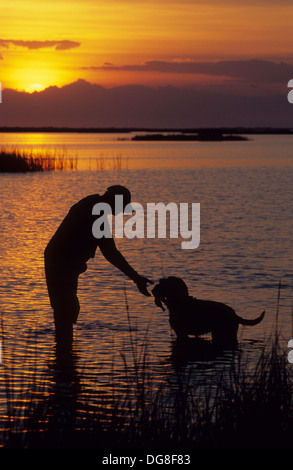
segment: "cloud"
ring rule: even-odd
[[[91,67],[88,69],[101,70],[112,70],[146,72],[153,72],[171,74],[203,74],[213,76],[222,76],[249,81],[264,83],[280,83],[287,82],[293,75],[293,65],[283,62],[278,63],[264,60],[255,59],[251,60],[240,60],[230,61],[208,62],[180,61],[149,61],[142,64],[125,65],[119,66],[106,63],[100,67]]]
[[[34,40],[32,41],[24,40],[4,39],[0,39],[0,47],[8,48],[12,45],[29,49],[30,50],[35,50],[45,48],[54,48],[58,51],[62,51],[67,50],[80,46],[80,43],[78,42],[68,40],[52,41],[38,41]]]

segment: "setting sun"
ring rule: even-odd
[[[38,92],[39,92],[45,89],[45,88],[42,84],[36,83],[34,84],[32,84],[25,88],[25,91],[29,93]]]
[[[185,86],[192,85],[199,77],[194,73],[167,73],[141,67],[146,63],[151,64],[156,61],[179,62],[225,61],[254,59],[291,60],[289,38],[291,31],[292,5],[284,1],[281,8],[270,1],[269,8],[264,8],[265,1],[256,6],[250,2],[196,2],[171,0],[167,8],[165,2],[118,0],[95,2],[90,0],[72,2],[52,0],[43,2],[35,9],[35,1],[9,2],[1,8],[0,63],[2,67],[1,79],[3,87],[29,91],[38,91],[53,85],[60,87],[80,79],[86,80],[106,87],[132,83],[159,85],[166,83]],[[11,32],[12,21],[15,28]],[[5,22],[3,18],[11,19]]]
[[[95,466],[121,465],[130,468],[148,465],[182,466],[182,470],[195,468],[201,452],[228,450],[231,461],[239,450],[272,450],[293,449],[293,420],[292,206],[293,160],[293,69],[292,36],[293,0],[9,0],[1,3],[0,30],[0,450],[87,450]],[[41,453],[40,465],[47,457]]]

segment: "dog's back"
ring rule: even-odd
[[[171,327],[179,338],[185,338],[189,336],[197,336],[211,332],[214,343],[220,343],[233,344],[237,342],[237,332],[239,324],[248,325],[256,325],[264,318],[264,312],[257,318],[246,320],[238,316],[234,310],[229,306],[223,303],[214,301],[197,299],[189,295],[187,286],[182,279],[172,276],[165,279],[161,279],[152,291],[155,298],[155,303],[164,310],[163,304],[166,305],[169,311],[169,319]]]
[[[177,336],[198,335],[209,333],[216,329],[225,329],[233,327],[237,328],[238,324],[236,314],[232,308],[222,303],[194,298],[190,296],[183,299],[176,299],[168,303],[169,316],[170,324]]]

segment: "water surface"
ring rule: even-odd
[[[56,364],[53,320],[45,283],[43,261],[44,248],[71,206],[87,194],[103,193],[110,184],[124,184],[132,191],[133,200],[145,206],[149,202],[199,202],[201,206],[201,242],[197,250],[182,250],[178,239],[119,239],[116,244],[132,266],[140,273],[156,281],[165,274],[183,277],[189,287],[190,293],[196,297],[222,301],[232,306],[242,316],[253,319],[266,309],[265,321],[254,327],[239,327],[239,348],[247,353],[251,360],[256,360],[268,337],[275,328],[279,281],[282,285],[279,306],[278,323],[285,341],[292,337],[291,313],[292,295],[292,136],[253,136],[249,142],[165,143],[131,142],[128,135],[94,134],[0,134],[0,146],[51,150],[63,147],[78,156],[78,170],[35,174],[0,174],[1,196],[0,213],[0,305],[4,329],[3,363],[0,367],[0,412],[3,419],[7,412],[7,373],[10,378],[11,396],[26,402],[28,389],[37,384],[46,392],[48,401],[56,400]],[[130,366],[133,362],[131,339],[136,346],[136,352],[142,351],[147,337],[150,381],[155,389],[167,376],[171,389],[178,370],[177,356],[167,314],[155,307],[152,298],[143,297],[131,282],[97,252],[79,282],[80,315],[75,331],[75,347],[74,378],[78,377],[82,384],[74,398],[81,413],[83,399],[90,396],[93,404],[114,388],[118,394],[127,386],[124,357]],[[210,384],[232,358],[228,350],[220,356],[203,361],[201,357],[185,357],[181,367],[197,383]]]

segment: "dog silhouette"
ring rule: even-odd
[[[165,310],[163,303],[168,308],[170,325],[179,340],[187,340],[188,336],[199,336],[207,333],[211,333],[213,343],[221,346],[233,346],[237,344],[237,335],[239,324],[251,326],[256,325],[261,322],[265,314],[264,310],[260,316],[254,319],[244,319],[237,315],[235,311],[228,305],[215,301],[198,299],[189,295],[187,284],[180,278],[171,276],[167,278],[162,278],[159,282],[152,290],[156,305]]]

